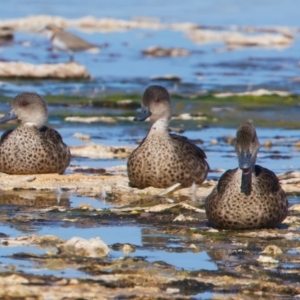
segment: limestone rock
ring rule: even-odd
[[[84,239],[79,237],[74,237],[59,246],[58,247],[59,251],[61,254],[68,255],[72,255],[90,257],[100,257],[107,256],[110,250],[108,246],[98,237],[87,240]]]
[[[44,78],[42,79],[51,78],[61,79],[76,78],[89,78],[90,76],[85,66],[79,64],[74,62],[68,63],[46,64],[42,64],[36,65],[24,62],[0,62],[0,77],[20,78]]]

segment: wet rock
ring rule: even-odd
[[[178,76],[170,74],[167,74],[163,76],[153,76],[151,77],[151,81],[166,81],[177,82],[181,82],[181,78]]]
[[[90,204],[84,203],[82,203],[78,205],[75,209],[76,210],[91,211],[96,211],[96,209]]]
[[[212,284],[203,282],[199,280],[191,278],[185,278],[181,280],[170,280],[167,285],[172,288],[178,288],[182,294],[189,295],[197,294],[206,290],[210,290],[215,286]]]
[[[257,260],[259,262],[265,264],[277,264],[279,261],[269,256],[266,256],[260,255]]]
[[[105,116],[97,117],[85,117],[73,116],[71,117],[67,117],[66,116],[65,121],[72,122],[89,123],[101,122],[108,123],[116,123],[117,119],[112,117],[103,117]]]
[[[29,280],[19,275],[14,274],[3,278],[2,277],[1,284],[1,285],[5,283],[6,284],[28,284]]]
[[[68,63],[46,64],[42,64],[36,65],[24,62],[0,62],[0,77],[13,78],[41,78],[45,79],[52,78],[60,79],[83,78],[89,78],[90,76],[85,66],[79,64],[74,62]]]
[[[234,96],[246,96],[250,95],[254,96],[273,95],[277,95],[283,97],[285,97],[291,95],[291,93],[286,91],[279,91],[275,90],[271,91],[264,89],[258,89],[256,90],[243,92],[237,93],[228,92],[222,93],[218,93],[214,94],[215,97],[220,98],[224,98]]]
[[[173,119],[180,120],[207,120],[207,117],[200,114],[194,114],[184,113],[182,114],[181,114],[177,116],[173,116],[172,120]]]
[[[198,220],[197,218],[194,218],[190,216],[186,216],[182,214],[178,215],[173,221],[174,222],[178,222],[193,221],[191,222],[195,221],[199,221]]]
[[[88,141],[92,138],[88,135],[87,135],[80,133],[75,133],[74,132],[73,137],[80,139],[84,141]]]
[[[184,128],[180,127],[168,127],[168,129],[170,132],[183,133],[184,133],[185,129],[184,131]]]
[[[175,190],[161,189],[150,187],[143,189],[138,189],[129,187],[129,182],[126,173],[126,165],[109,168],[106,168],[107,173],[112,174],[111,176],[94,174],[90,175],[77,173],[60,175],[56,174],[39,174],[34,181],[30,182],[22,180],[27,175],[11,175],[0,173],[0,189],[6,193],[12,193],[18,191],[23,191],[34,190],[35,192],[42,191],[48,191],[49,195],[46,200],[49,198],[51,199],[50,205],[58,205],[59,196],[56,191],[58,184],[62,190],[66,190],[71,193],[93,197],[98,197],[104,193],[109,195],[113,195],[115,204],[127,204],[133,201],[153,195],[157,195],[170,192],[176,197],[191,197],[191,189],[187,188],[179,189],[175,187]],[[211,191],[217,182],[206,182],[197,188],[194,194],[196,199],[204,199]],[[31,204],[30,200],[21,199],[22,205],[26,205],[26,201],[31,205],[36,205],[36,200]],[[48,204],[43,206],[50,206]]]
[[[135,252],[136,248],[135,246],[128,244],[124,244],[122,248],[123,253],[126,255],[131,254],[129,253]]]
[[[157,46],[152,46],[145,49],[141,52],[145,55],[158,57],[167,56],[186,56],[190,55],[190,51],[180,48],[165,48]]]
[[[287,216],[283,222],[281,223],[285,224],[289,224],[300,223],[300,218],[295,216]]]
[[[210,30],[197,29],[192,31],[188,32],[187,36],[194,42],[198,44],[214,43],[223,42],[231,49],[243,47],[251,47],[255,46],[266,47],[285,47],[290,45],[293,41],[293,37],[289,35],[281,34],[269,34],[247,35],[238,32]]]
[[[293,42],[293,37],[291,36],[276,34],[267,34],[252,36],[248,36],[241,34],[237,33],[233,33],[233,34],[227,36],[224,41],[228,45],[226,46],[230,48],[247,47],[259,46],[266,47],[285,47],[291,45]]]
[[[274,245],[268,245],[261,253],[277,256],[277,255],[281,255],[283,252],[278,246]]]
[[[214,107],[210,110],[213,112],[218,112],[216,113],[221,112],[233,112],[235,109],[231,107]],[[225,92],[224,94],[226,94]],[[219,95],[218,93],[217,95]]]
[[[162,212],[170,209],[178,205],[174,204],[158,204],[160,205],[156,205],[149,208],[144,211],[148,212]]]
[[[180,289],[176,288],[167,288],[166,291],[167,294],[178,294],[180,291]]]
[[[125,158],[129,156],[133,150],[134,148],[129,146],[119,147],[107,146],[94,143],[89,143],[85,145],[75,146],[70,147],[71,155],[74,156],[79,157],[100,158]]]
[[[273,144],[271,140],[266,140],[264,143],[264,147],[268,149],[272,148],[273,146]]]
[[[64,241],[60,238],[52,235],[41,235],[43,236],[35,235],[29,235],[27,236],[21,236],[14,238],[4,238],[1,243],[6,245],[13,246],[35,245],[45,246],[54,245],[54,246]]]
[[[279,174],[278,177],[281,180],[297,179],[300,179],[300,172],[298,171],[291,171],[287,172],[283,174]]]
[[[12,42],[14,35],[14,31],[12,27],[8,26],[1,26],[0,29],[0,45],[1,45]]]
[[[279,238],[283,238],[289,240],[297,239],[300,238],[300,234],[297,232],[285,232],[277,230],[259,230],[261,231],[249,232],[242,232],[237,234],[238,236],[251,237],[261,238],[268,239]]]
[[[289,206],[289,211],[300,211],[300,204],[298,203],[296,204],[295,204],[290,207]]]
[[[67,255],[72,255],[88,257],[100,257],[107,256],[110,250],[108,246],[98,237],[87,240],[83,239],[79,237],[74,237],[59,246],[58,245],[59,252],[60,254]]]
[[[94,174],[106,174],[107,172],[107,170],[103,168],[98,168],[82,167],[72,167],[73,172],[85,173]]]

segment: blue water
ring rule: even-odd
[[[150,83],[153,76],[161,76],[172,74],[180,77],[185,85],[174,85],[183,91],[208,90],[244,91],[259,88],[289,90],[295,93],[300,93],[299,84],[291,79],[299,77],[298,58],[300,42],[297,34],[294,35],[294,43],[284,48],[273,48],[251,47],[229,51],[223,43],[196,44],[188,38],[186,33],[181,31],[144,29],[105,33],[98,32],[86,33],[74,28],[67,29],[94,44],[108,44],[98,54],[76,53],[75,60],[86,66],[94,80],[84,82],[40,81],[32,83],[27,81],[4,81],[0,86],[0,93],[12,95],[22,91],[36,91],[42,94],[70,94],[101,95],[110,90],[133,91],[141,91]],[[108,17],[129,20],[134,17],[157,17],[165,24],[174,23],[193,22],[201,26],[225,27],[226,30],[236,30],[238,26],[281,26],[294,28],[299,26],[298,12],[300,3],[295,0],[280,0],[246,1],[230,0],[224,1],[208,0],[204,1],[190,0],[181,3],[170,0],[164,1],[142,1],[132,0],[126,1],[126,7],[121,0],[107,1],[88,0],[83,4],[78,0],[71,3],[66,0],[45,1],[22,0],[6,1],[1,8],[0,19],[18,18],[36,14],[55,15],[67,18],[78,18],[90,15],[99,18]],[[20,60],[36,64],[47,62],[51,63],[68,61],[68,55],[59,52],[54,55],[49,49],[51,44],[41,35],[16,31],[14,41],[11,45],[1,48],[0,58],[9,61]],[[181,47],[191,51],[191,55],[186,57],[153,58],[142,55],[142,50],[154,45],[165,47]],[[24,42],[30,44],[24,47]]]
[[[74,60],[86,66],[92,76],[91,80],[80,81],[40,80],[0,80],[0,94],[12,97],[24,91],[34,91],[45,95],[49,94],[70,95],[84,95],[90,98],[116,91],[123,93],[143,91],[147,85],[152,84],[151,77],[172,74],[181,77],[181,83],[161,83],[173,91],[189,92],[218,91],[242,91],[260,88],[288,90],[294,93],[300,93],[299,83],[291,81],[299,75],[299,34],[295,34],[293,44],[285,48],[264,48],[258,47],[228,50],[224,43],[195,44],[183,31],[142,29],[119,32],[103,33],[99,32],[87,33],[74,28],[67,29],[92,43],[109,45],[97,54],[77,53]],[[90,0],[84,1],[54,0],[50,1],[34,0],[11,0],[1,4],[0,20],[24,17],[36,14],[56,15],[68,18],[81,18],[89,15],[99,18],[108,17],[129,20],[134,17],[155,17],[167,24],[174,22],[193,22],[201,26],[222,27],[226,30],[235,30],[239,26],[278,26],[299,27],[299,14],[300,2],[296,0],[223,0],[189,0],[185,1],[163,0],[127,0],[126,4],[121,0]],[[69,239],[76,235],[85,238],[100,237],[108,246],[117,243],[129,243],[136,246],[137,250],[128,256],[141,256],[151,262],[164,261],[179,269],[192,270],[217,270],[217,266],[210,259],[205,251],[195,253],[191,251],[181,252],[181,237],[175,242],[172,236],[157,234],[157,239],[151,240],[143,227],[132,225],[99,226],[94,228],[80,228],[69,222],[68,227],[61,227],[57,225],[35,225],[30,228],[14,227],[0,223],[0,232],[15,237],[33,232],[40,235],[49,234],[57,235],[64,239]],[[126,125],[100,123],[88,125],[79,123],[73,124],[50,119],[50,124],[56,126],[67,144],[73,146],[86,144],[72,135],[76,132],[91,135],[92,142],[118,146],[127,145],[136,146],[135,139],[145,137],[148,129],[147,125],[138,126],[133,122],[123,123]],[[278,173],[299,169],[299,150],[292,148],[289,144],[299,140],[299,131],[276,128],[263,129],[257,127],[257,132],[262,145],[267,140],[271,139],[274,144],[271,150],[261,147],[257,163],[267,167]],[[0,47],[0,60],[9,61],[23,61],[35,64],[64,62],[68,61],[68,56],[64,53],[50,51],[50,43],[41,35],[17,31],[12,44]],[[225,136],[235,136],[236,129],[215,127],[199,130],[195,128],[186,130],[185,135],[192,139],[201,139],[205,142],[201,147],[205,150],[211,169],[222,169],[219,173],[215,172],[209,173],[208,179],[219,177],[223,170],[237,167],[237,161],[233,146],[221,141],[216,145],[210,145],[211,140],[217,140]],[[82,277],[87,275],[72,268],[52,269],[39,263],[10,257],[12,253],[29,252],[42,255],[47,250],[24,246],[12,247],[0,246],[0,262],[5,271],[6,266],[15,266],[16,270],[36,274]],[[153,45],[168,47],[180,47],[191,51],[191,55],[186,57],[151,58],[143,56],[142,50]],[[72,157],[71,165],[105,168],[126,164],[126,160],[112,159],[93,159]],[[71,208],[86,202],[96,208],[106,209],[112,206],[103,200],[67,195]],[[86,113],[111,114],[110,110],[86,108]],[[111,251],[108,259],[117,259],[126,255],[121,251]],[[275,150],[287,158],[274,159],[269,157]],[[196,296],[203,299],[214,297],[212,293],[201,293]],[[68,112],[73,116],[79,108],[71,108]],[[299,202],[298,197],[291,197],[290,204]],[[1,104],[1,111],[7,111],[9,105]],[[284,136],[289,142],[276,139],[276,136]],[[57,107],[50,107],[50,114],[55,111]],[[156,241],[161,239],[161,245]]]
[[[260,150],[258,154],[257,163],[270,169],[277,174],[299,169],[300,150],[291,146],[300,139],[299,130],[276,128],[256,128],[261,146]],[[212,170],[217,169],[221,169],[225,170],[237,167],[237,157],[233,145],[225,143],[221,138],[228,137],[234,138],[236,134],[236,128],[229,128],[215,127],[211,128],[187,130],[183,134],[190,139],[202,139],[204,143],[199,145],[206,153],[208,161]],[[124,127],[114,126],[105,126],[105,131],[101,125],[80,125],[80,132],[84,134],[90,134],[92,137],[90,141],[106,145],[138,147],[134,140],[145,138],[149,125],[142,126],[138,126],[133,122],[129,122]],[[106,168],[111,166],[126,165],[126,159],[94,159],[72,158],[72,163],[76,165],[93,167],[98,168]],[[84,142],[71,136],[75,129],[67,126],[60,128],[60,133],[63,135],[66,142],[71,145],[84,145]],[[273,146],[269,149],[264,147],[264,143],[269,140],[272,142]],[[211,145],[212,140],[219,140],[218,145]],[[281,155],[276,159],[272,155],[277,152]],[[102,136],[101,140],[92,136]],[[219,176],[223,173],[217,173],[213,176]],[[277,137],[283,137],[279,140]]]
[[[183,2],[175,2],[172,0],[146,0],[142,1],[134,0],[127,0],[125,6],[123,0],[86,0],[83,5],[82,1],[78,0],[73,0],[71,6],[69,0],[54,0],[45,2],[41,0],[12,0],[2,5],[0,13],[0,18],[4,19],[24,17],[29,15],[38,14],[48,14],[62,16],[69,18],[78,18],[87,15],[92,15],[96,17],[108,17],[125,19],[129,19],[133,17],[149,17],[160,18],[166,22],[193,22],[205,25],[241,25],[264,26],[299,26],[299,17],[298,13],[299,3],[297,0],[280,0],[276,1],[268,0],[255,0],[251,1],[243,0],[227,0],[223,1],[213,0],[187,0]]]

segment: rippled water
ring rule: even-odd
[[[156,31],[146,29],[107,33],[86,33],[73,29],[68,29],[93,43],[109,45],[98,54],[80,53],[75,55],[75,60],[85,65],[93,77],[90,81],[26,80],[0,80],[0,95],[8,95],[12,97],[23,91],[35,91],[42,94],[83,95],[91,97],[117,91],[124,93],[135,91],[141,92],[151,81],[151,76],[171,74],[181,77],[181,83],[161,82],[172,91],[191,92],[199,92],[204,90],[223,91],[243,91],[262,87],[274,90],[280,89],[299,93],[299,83],[290,80],[299,76],[299,33],[295,33],[294,42],[291,46],[279,49],[255,47],[229,51],[224,44],[196,45],[182,32],[166,30]],[[9,0],[0,9],[0,19],[17,18],[35,14],[59,15],[68,18],[79,18],[88,15],[126,19],[134,17],[158,17],[164,23],[179,22],[192,22],[205,26],[219,26],[227,29],[232,26],[280,26],[299,27],[299,1],[289,0],[238,1],[234,0],[220,1],[212,0],[206,1],[190,0],[181,2],[150,0],[145,1],[131,0],[126,1],[116,0],[105,1],[101,0],[75,1],[59,0],[48,1],[18,0]],[[218,266],[210,257],[206,250],[195,253],[191,250],[183,251],[186,237],[150,231],[151,227],[132,224],[118,224],[88,228],[42,223],[27,227],[0,224],[0,232],[13,237],[34,233],[41,235],[52,234],[68,239],[74,236],[90,238],[99,236],[108,246],[117,243],[130,243],[137,247],[136,251],[127,255],[144,257],[149,261],[162,261],[174,265],[177,269],[196,270],[217,270]],[[56,127],[67,144],[73,146],[85,144],[72,135],[76,132],[91,135],[91,142],[119,146],[127,145],[136,146],[136,141],[147,134],[148,124],[138,125],[132,122],[109,124],[100,123],[92,124],[69,123],[53,116],[58,108],[50,106],[50,124]],[[257,163],[267,167],[278,173],[299,169],[299,161],[300,151],[293,146],[300,139],[299,130],[256,127],[261,146]],[[208,176],[208,180],[219,178],[224,170],[238,166],[233,146],[225,141],[224,137],[234,137],[237,129],[220,127],[216,122],[215,127],[201,128],[188,126],[184,135],[191,139],[201,139],[212,171]],[[0,48],[0,60],[21,60],[36,64],[48,62],[52,63],[68,61],[68,56],[63,53],[52,54],[49,43],[43,36],[16,32],[13,44]],[[5,265],[15,266],[17,270],[35,274],[55,275],[65,277],[82,277],[88,275],[75,269],[53,269],[35,262],[10,256],[24,251],[42,255],[46,251],[33,247],[9,247],[1,245],[0,250],[0,268],[6,271]],[[158,45],[164,47],[181,47],[192,51],[189,57],[156,58],[144,57],[140,51],[152,45]],[[126,164],[126,160],[114,159],[94,159],[73,157],[70,164],[104,168]],[[111,204],[98,199],[68,195],[64,205],[74,208],[83,202],[100,209],[109,209]],[[88,114],[104,115],[122,113],[115,110],[87,108],[66,108],[70,115],[76,114],[76,110],[84,110]],[[8,214],[15,209],[23,209],[21,204],[0,203],[0,208]],[[112,250],[108,259],[116,259],[124,256],[124,252]],[[283,117],[297,119],[297,108]],[[262,118],[277,118],[273,113],[261,113]],[[7,103],[0,103],[0,112],[9,110]],[[213,295],[207,292],[197,295],[205,300]],[[271,140],[273,145],[270,149],[263,146],[266,140]],[[299,202],[298,197],[290,197],[290,204]],[[181,112],[194,110],[185,106]]]
[[[27,81],[7,81],[0,83],[0,92],[11,95],[24,90],[35,90],[43,94],[49,93],[54,94],[64,93],[69,94],[83,93],[91,95],[100,94],[105,90],[142,90],[149,84],[151,76],[162,76],[168,74],[179,76],[182,80],[182,84],[176,84],[175,88],[192,91],[205,90],[232,90],[242,91],[262,87],[270,89],[283,89],[298,93],[300,85],[292,79],[299,77],[299,40],[297,30],[294,34],[294,43],[284,48],[247,47],[230,51],[222,43],[194,44],[183,32],[167,30],[135,30],[107,33],[84,33],[74,29],[68,29],[93,43],[107,46],[97,54],[79,53],[75,54],[75,60],[85,65],[94,79],[89,82],[74,82],[46,81],[32,83]],[[146,1],[142,4],[133,0],[127,2],[125,8],[118,9],[123,3],[119,0],[109,2],[90,0],[83,7],[79,0],[70,6],[68,1],[52,1],[47,4],[41,1],[9,1],[0,12],[0,18],[4,19],[20,17],[36,14],[52,14],[70,18],[77,18],[90,15],[100,18],[109,17],[129,20],[133,17],[158,17],[164,23],[181,22],[192,22],[204,26],[219,26],[227,28],[234,26],[288,26],[295,29],[299,24],[297,10],[299,3],[292,0],[275,2],[268,0],[251,2],[228,0],[221,3],[217,1],[201,1],[191,0],[176,4],[172,1]],[[48,42],[43,36],[16,32],[14,43],[1,49],[0,58],[4,60],[20,60],[35,63],[68,61],[68,55],[60,52],[53,56]],[[153,45],[168,47],[181,47],[191,51],[191,55],[186,57],[154,58],[142,56],[142,50]],[[15,10],[19,2],[20,9]]]

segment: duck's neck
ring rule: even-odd
[[[241,185],[241,192],[248,196],[249,195],[251,194],[252,188],[252,177],[253,169],[252,166],[248,173],[246,173],[242,172]]]
[[[161,118],[153,122],[151,128],[150,133],[153,134],[160,134],[167,133],[168,131],[168,129],[169,119],[165,118]]]

